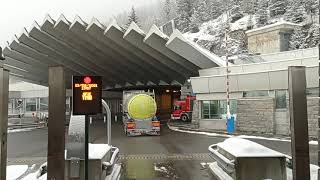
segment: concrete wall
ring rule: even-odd
[[[275,109],[275,102],[273,98],[259,98],[253,99],[238,99],[237,116],[237,130],[240,132],[249,132],[264,133],[282,135],[290,135],[290,124],[289,109]],[[309,136],[317,138],[318,121],[317,117],[319,112],[319,97],[308,97],[307,100],[308,112],[308,116]],[[289,107],[289,102],[287,102],[287,107]]]
[[[274,120],[275,106],[274,99],[272,98],[247,98],[243,99],[239,99],[238,101],[237,112],[237,130],[241,132],[257,132],[262,133],[273,134],[274,126]]]
[[[261,54],[267,53],[280,52],[280,45],[279,41],[280,41],[279,31],[270,31],[272,32],[268,32],[255,35],[248,35],[248,46],[249,52],[254,53],[263,53]]]

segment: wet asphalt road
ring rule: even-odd
[[[199,164],[212,161],[208,155],[207,149],[209,145],[223,141],[226,138],[218,137],[211,137],[204,135],[200,135],[184,133],[172,131],[165,126],[162,125],[161,136],[126,137],[123,132],[121,124],[113,124],[112,129],[112,144],[120,149],[121,156],[120,161],[123,167],[123,179],[128,179],[132,180],[136,179],[157,180],[167,179],[200,180],[213,179],[207,168]],[[30,165],[35,164],[39,165],[46,161],[47,143],[47,129],[38,129],[33,131],[12,133],[8,134],[8,164],[26,164]],[[94,122],[90,128],[90,138],[92,143],[106,143],[106,127],[104,123],[100,122]],[[290,143],[286,142],[262,140],[252,140],[270,148],[281,152],[290,155]],[[317,164],[317,146],[310,146],[310,157],[313,164]]]

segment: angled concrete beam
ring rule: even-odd
[[[168,38],[165,34],[160,31],[157,26],[153,25],[144,39],[144,42],[154,49],[156,50],[178,64],[185,70],[191,74],[193,74],[197,75],[200,68],[195,65],[186,59],[179,55],[174,52],[166,47],[166,45]]]
[[[94,72],[90,71],[89,71],[85,68],[81,66],[79,66],[71,61],[67,60],[63,55],[57,52],[50,47],[29,36],[25,33],[23,33],[18,39],[20,43],[21,43],[35,50],[35,51],[40,52],[46,57],[54,62],[59,65],[63,65],[68,68],[74,70],[79,73],[82,74],[94,74]]]
[[[88,34],[93,38],[101,43],[99,47],[104,48],[104,52],[111,55],[114,58],[118,60],[116,61],[121,61],[122,64],[126,65],[125,67],[129,69],[132,72],[136,73],[137,78],[135,79],[147,82],[148,80],[157,81],[154,77],[146,76],[146,74],[150,74],[152,73],[150,69],[146,67],[138,61],[124,49],[120,46],[112,42],[111,40],[104,36],[104,32],[103,25],[101,25],[94,17],[93,19],[86,29],[86,33]]]
[[[191,62],[202,69],[220,66],[224,66],[224,60],[223,60],[219,57],[213,54],[207,50],[201,47],[195,43],[188,40],[184,38],[182,34],[178,30],[174,30],[173,34],[170,37],[166,45],[167,47],[178,54]]]
[[[95,58],[88,57],[87,54],[88,54],[87,50],[83,47],[87,45],[80,44],[80,41],[74,35],[74,34],[69,31],[69,25],[65,23],[69,23],[62,14],[58,20],[55,24],[53,24],[54,20],[50,20],[50,17],[47,17],[43,23],[41,27],[41,30],[49,34],[62,42],[66,43],[71,48],[78,54],[83,57],[90,60],[87,62],[91,61],[93,66],[94,62]],[[106,81],[110,83],[114,83],[116,82],[116,78],[109,78],[114,76],[107,71],[103,71],[103,77],[104,76]]]
[[[171,60],[166,57],[143,42],[144,37],[145,38],[144,34],[140,33],[143,32],[134,22],[132,22],[125,34],[124,39],[141,50],[147,54],[155,60],[154,63],[161,68],[162,71],[167,73],[171,76],[175,76],[178,79],[184,79],[189,76],[178,64]]]
[[[153,58],[148,56],[148,55],[143,52],[136,47],[129,43],[125,40],[123,38],[124,33],[123,33],[121,28],[113,21],[108,27],[104,33],[107,38],[111,40],[116,44],[120,46],[132,55],[136,60],[138,59],[142,61],[140,62],[145,64],[143,65],[151,69],[152,69],[153,73],[152,76],[156,77],[158,80],[162,79],[168,82],[170,82],[170,76],[165,72],[161,71],[157,65],[155,65]]]
[[[82,39],[87,45],[87,49],[91,48],[91,51],[95,53],[92,54],[96,57],[95,62],[100,64],[99,65],[106,68],[106,70],[111,71],[111,70],[115,72],[115,76],[117,76],[122,79],[122,82],[128,81],[133,82],[135,82],[135,72],[133,72],[127,64],[123,62],[123,59],[116,56],[115,53],[108,48],[105,47],[103,43],[92,37],[86,32],[87,27],[83,25],[86,23],[80,21],[82,20],[78,18],[75,18],[75,19],[71,26],[70,27],[70,31],[77,35],[79,39]],[[100,30],[102,34],[104,30]]]

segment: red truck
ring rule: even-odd
[[[179,119],[185,122],[191,121],[192,119],[193,101],[197,99],[196,98],[195,96],[187,96],[185,100],[179,100],[174,102],[174,110],[172,114],[171,115],[171,120],[174,120]]]

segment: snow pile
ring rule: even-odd
[[[7,166],[7,171],[6,169],[7,176],[7,180],[15,180],[17,179],[27,172],[28,168],[28,165],[10,165],[12,166]]]

